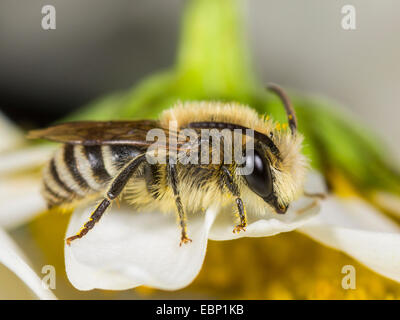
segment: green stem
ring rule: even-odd
[[[189,96],[220,97],[232,99],[238,97],[242,100],[244,96],[251,94],[257,86],[251,66],[247,45],[244,40],[241,2],[234,0],[196,0],[188,3],[183,20],[183,25],[176,66],[178,85],[184,94]]]

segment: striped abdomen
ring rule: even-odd
[[[65,144],[58,150],[45,169],[43,179],[43,194],[47,202],[49,207],[66,203],[81,199],[88,195],[104,192],[108,184],[116,175],[121,168],[130,160],[137,156],[141,151],[135,147],[122,145],[118,145],[110,146],[106,145],[100,146],[88,146]]]

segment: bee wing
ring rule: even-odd
[[[168,130],[161,128],[159,122],[155,120],[138,120],[136,121],[92,121],[74,122],[59,124],[43,129],[30,131],[27,138],[34,139],[46,139],[52,141],[69,144],[73,144],[89,146],[98,145],[113,145],[118,144],[149,146],[155,142],[146,140],[147,134],[151,129],[160,129],[164,131],[166,140],[172,135]]]

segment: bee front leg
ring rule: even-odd
[[[241,231],[246,231],[245,229],[247,225],[247,218],[245,208],[242,199],[240,198],[240,194],[238,186],[234,180],[233,176],[229,170],[226,166],[222,166],[222,171],[224,184],[226,185],[228,189],[232,194],[232,195],[236,197],[235,201],[237,206],[239,218],[240,220],[240,224],[236,225],[233,230],[234,233],[238,233]]]
[[[233,233],[238,233],[241,231],[246,231],[247,223],[247,221],[245,209],[244,205],[241,199],[242,198],[236,198],[236,202],[238,210],[238,212],[240,220],[240,224],[235,226]]]
[[[144,155],[140,155],[135,158],[126,165],[118,174],[114,179],[111,184],[107,192],[106,197],[97,207],[88,220],[77,234],[66,239],[67,244],[70,245],[72,241],[81,238],[87,234],[101,218],[104,213],[111,203],[114,200],[120,195],[129,180],[133,175],[136,171],[141,163],[146,159]]]
[[[170,164],[170,162],[167,166],[168,174],[173,192],[175,197],[175,201],[178,213],[181,230],[181,237],[180,246],[187,243],[192,241],[187,235],[187,231],[186,216],[183,207],[181,199],[179,194],[178,185],[177,173],[175,164]]]

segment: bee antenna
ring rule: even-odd
[[[284,106],[287,115],[288,121],[289,126],[293,135],[296,133],[297,129],[297,120],[296,115],[290,100],[286,93],[284,92],[282,88],[275,84],[267,84],[267,89],[275,93],[281,100]]]

